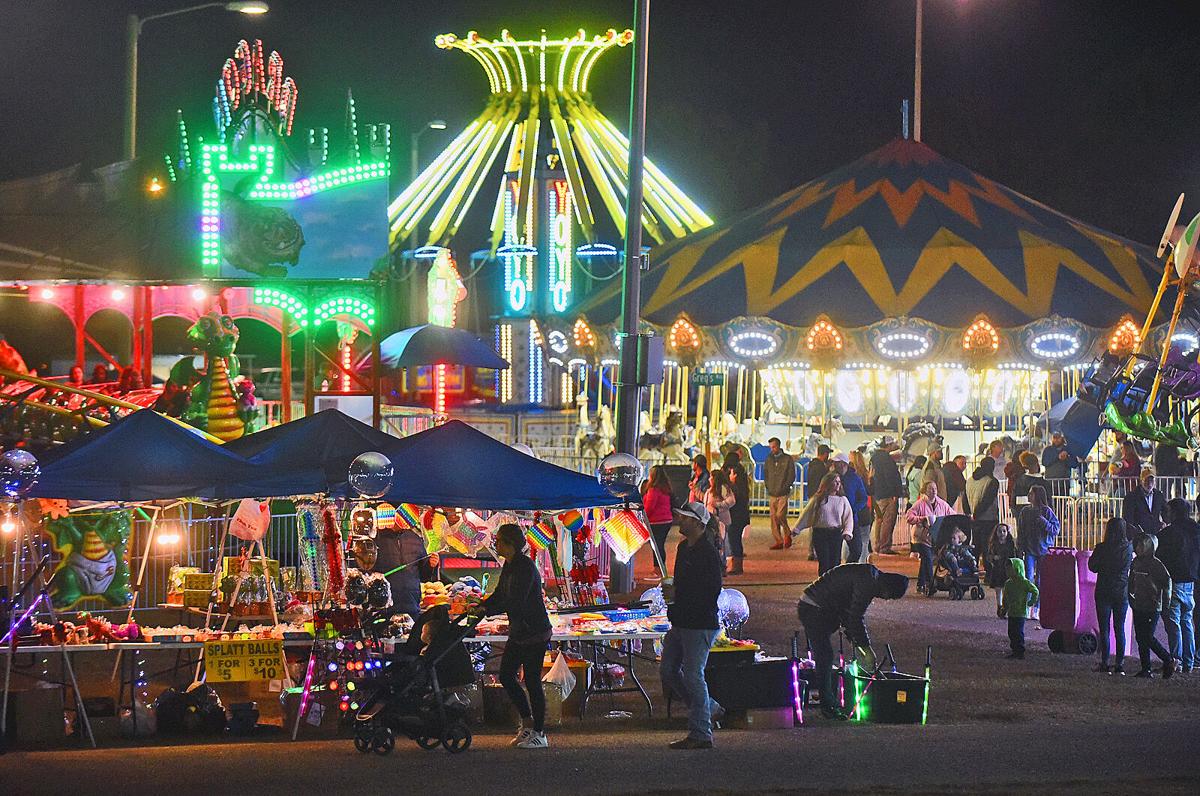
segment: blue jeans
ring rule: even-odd
[[[1026,570],[1025,575],[1027,579],[1034,583],[1037,587],[1039,591],[1039,599],[1031,603],[1031,607],[1036,608],[1040,603],[1040,591],[1041,587],[1040,580],[1040,573],[1038,567],[1041,556],[1032,554],[1028,552],[1024,554],[1024,561]]]
[[[1110,620],[1115,640],[1115,654],[1114,665],[1122,668],[1126,650],[1125,621],[1128,605],[1128,601],[1124,594],[1104,594],[1097,590],[1095,597],[1095,603],[1099,627],[1098,647],[1102,664],[1109,664],[1109,636]]]
[[[1174,583],[1168,610],[1162,615],[1168,640],[1168,646],[1172,657],[1181,662],[1184,667],[1194,666],[1195,652],[1195,633],[1193,625],[1193,613],[1195,608],[1194,593],[1194,584],[1190,582]]]
[[[719,630],[693,629],[672,627],[664,636],[660,667],[661,678],[665,689],[686,703],[689,707],[688,734],[691,739],[712,741],[712,714],[721,710],[720,705],[710,698],[705,678],[705,666],[713,643]]]

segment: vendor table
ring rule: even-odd
[[[81,725],[80,736],[86,737],[94,748],[96,744],[87,715],[82,696],[68,679],[65,672],[66,664],[63,656],[92,652],[103,652],[108,650],[109,644],[47,645],[40,645],[12,647],[7,644],[0,648],[0,653],[7,656],[6,665],[10,666],[13,672],[40,682],[44,682],[73,689],[77,725]],[[60,666],[60,679],[52,679],[20,669],[15,666],[17,656],[26,654],[33,656],[59,656]],[[7,731],[7,716],[0,723],[0,730]],[[0,732],[0,749],[8,741]]]

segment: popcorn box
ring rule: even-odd
[[[210,596],[210,589],[207,588],[203,589],[186,589],[183,593],[183,607],[207,608]]]
[[[239,557],[227,556],[223,558],[222,567],[222,575],[237,575],[239,568]],[[278,561],[273,559],[267,559],[267,564],[272,581],[277,581],[280,574],[280,566]],[[262,559],[252,559],[249,563],[250,573],[254,575],[263,575]]]
[[[197,571],[184,573],[182,577],[182,587],[179,591],[192,590],[203,590],[207,591],[213,587],[213,573],[206,573]]]

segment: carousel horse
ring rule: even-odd
[[[665,425],[660,429],[651,425],[648,412],[643,411],[641,417],[642,431],[639,437],[639,458],[659,458],[661,463],[687,463],[690,459],[696,443],[695,430],[686,424],[682,410],[675,407],[667,407]]]
[[[580,401],[578,426],[574,440],[576,456],[586,456],[600,459],[613,451],[616,432],[610,408],[603,405],[599,407],[595,424],[589,419],[587,401]]]

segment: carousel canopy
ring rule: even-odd
[[[1055,314],[1095,327],[1111,325],[1127,312],[1142,317],[1150,305],[1161,268],[1155,264],[1152,250],[1065,215],[947,159],[922,143],[897,139],[849,165],[799,187],[739,217],[660,247],[652,256],[654,266],[642,283],[643,314],[652,323],[668,324],[682,312],[705,327],[722,324],[740,316],[770,318],[782,324],[804,327],[826,314],[838,326],[860,327],[888,318],[909,316],[945,326],[965,327],[981,312],[998,326],[1013,327]],[[606,319],[619,313],[618,284],[581,307],[592,317]]]
[[[206,440],[192,431],[148,408],[131,414],[73,443],[43,466],[40,477],[30,497],[99,501],[139,501],[192,497],[221,499],[241,497],[258,493],[245,489],[252,476],[252,466],[242,458]],[[265,494],[288,494],[284,492],[269,492]]]
[[[451,421],[402,439],[383,452],[391,458],[395,469],[394,487],[387,497],[388,501],[479,509],[546,510],[611,505],[619,502],[593,478],[526,455],[458,420]]]

